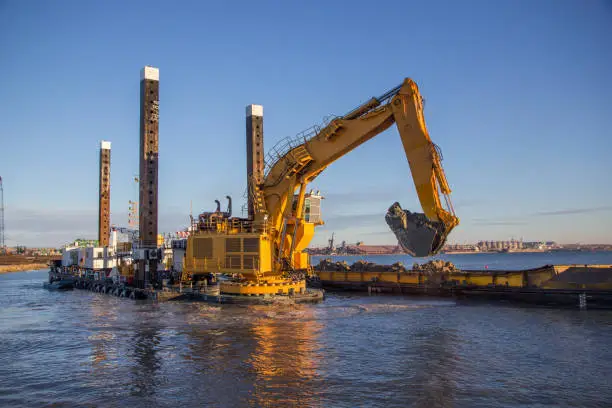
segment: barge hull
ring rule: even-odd
[[[95,280],[56,273],[50,273],[50,283],[46,283],[44,287],[70,280],[70,288],[82,289],[98,293],[119,297],[133,299],[147,299],[157,301],[202,301],[210,303],[227,304],[273,304],[284,303],[288,304],[315,303],[322,301],[325,295],[325,291],[319,288],[309,288],[303,293],[298,293],[288,296],[241,296],[224,294],[220,293],[218,284],[213,285],[192,287],[180,285],[173,285],[160,290],[152,289],[142,289],[108,281]]]
[[[371,270],[317,270],[318,278],[311,283],[331,291],[358,291],[372,293],[388,293],[445,297],[452,297],[460,299],[515,302],[538,305],[606,309],[612,309],[612,265],[548,265],[534,269],[514,271],[454,271],[446,273],[426,273],[404,270],[390,271],[388,265],[386,270],[377,271],[375,264]]]
[[[431,287],[407,284],[340,282],[321,282],[321,287],[330,292],[343,292],[347,291],[358,292],[367,292],[371,294],[385,293],[389,294],[419,296],[450,297],[457,300],[480,301],[490,302],[495,301],[518,303],[545,306],[598,309],[607,309],[612,310],[612,291],[591,290],[587,289],[581,290],[548,289],[534,288],[498,288],[490,287],[486,288],[472,287]]]

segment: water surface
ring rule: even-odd
[[[0,407],[67,406],[210,406],[429,407],[609,406],[612,399],[612,312],[519,307],[495,303],[457,303],[452,300],[404,296],[330,295],[322,304],[287,307],[241,306],[216,306],[203,303],[149,303],[132,301],[84,291],[50,292],[41,288],[46,272],[26,272],[0,275]]]

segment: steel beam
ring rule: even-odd
[[[110,232],[110,169],[111,147],[111,142],[107,141],[101,141],[100,145],[99,182],[99,210],[98,237],[98,246],[105,247],[109,246]]]
[[[140,247],[151,249],[157,248],[158,223],[158,175],[159,131],[159,69],[154,67],[146,66],[141,70],[140,87],[140,160],[139,195],[139,225]],[[137,287],[145,287],[150,281],[155,279],[155,273],[157,269],[157,260],[146,259],[139,261],[135,278]]]
[[[254,187],[263,183],[264,175],[264,167],[263,122],[263,106],[254,104],[246,106],[246,135],[247,157],[247,185],[248,207],[248,217],[253,220],[255,214],[254,191]]]

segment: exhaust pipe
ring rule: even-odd
[[[232,200],[230,196],[226,196],[226,197],[228,201],[228,208],[226,214],[225,214],[227,218],[231,217],[232,213]]]

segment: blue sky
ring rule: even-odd
[[[7,245],[59,245],[77,236],[96,236],[98,146],[101,139],[112,141],[112,223],[126,226],[128,201],[138,196],[132,177],[138,173],[139,73],[144,64],[160,67],[160,229],[173,232],[186,225],[191,200],[195,212],[214,208],[213,199],[231,195],[239,202],[246,187],[244,107],[252,102],[264,105],[265,147],[322,121],[328,114],[343,114],[370,97],[378,95],[410,76],[418,83],[426,101],[425,114],[431,137],[443,150],[445,168],[461,223],[449,240],[461,243],[485,239],[556,240],[562,242],[612,242],[612,74],[612,2],[592,0],[485,1],[289,2],[235,2],[77,1],[29,2],[0,0],[0,174],[4,182]],[[323,208],[326,225],[319,228],[313,244],[323,244],[334,231],[339,240],[390,243],[395,242],[384,221],[385,209],[397,199],[407,209],[420,210],[397,130],[389,130],[333,164],[311,186],[326,195]]]

